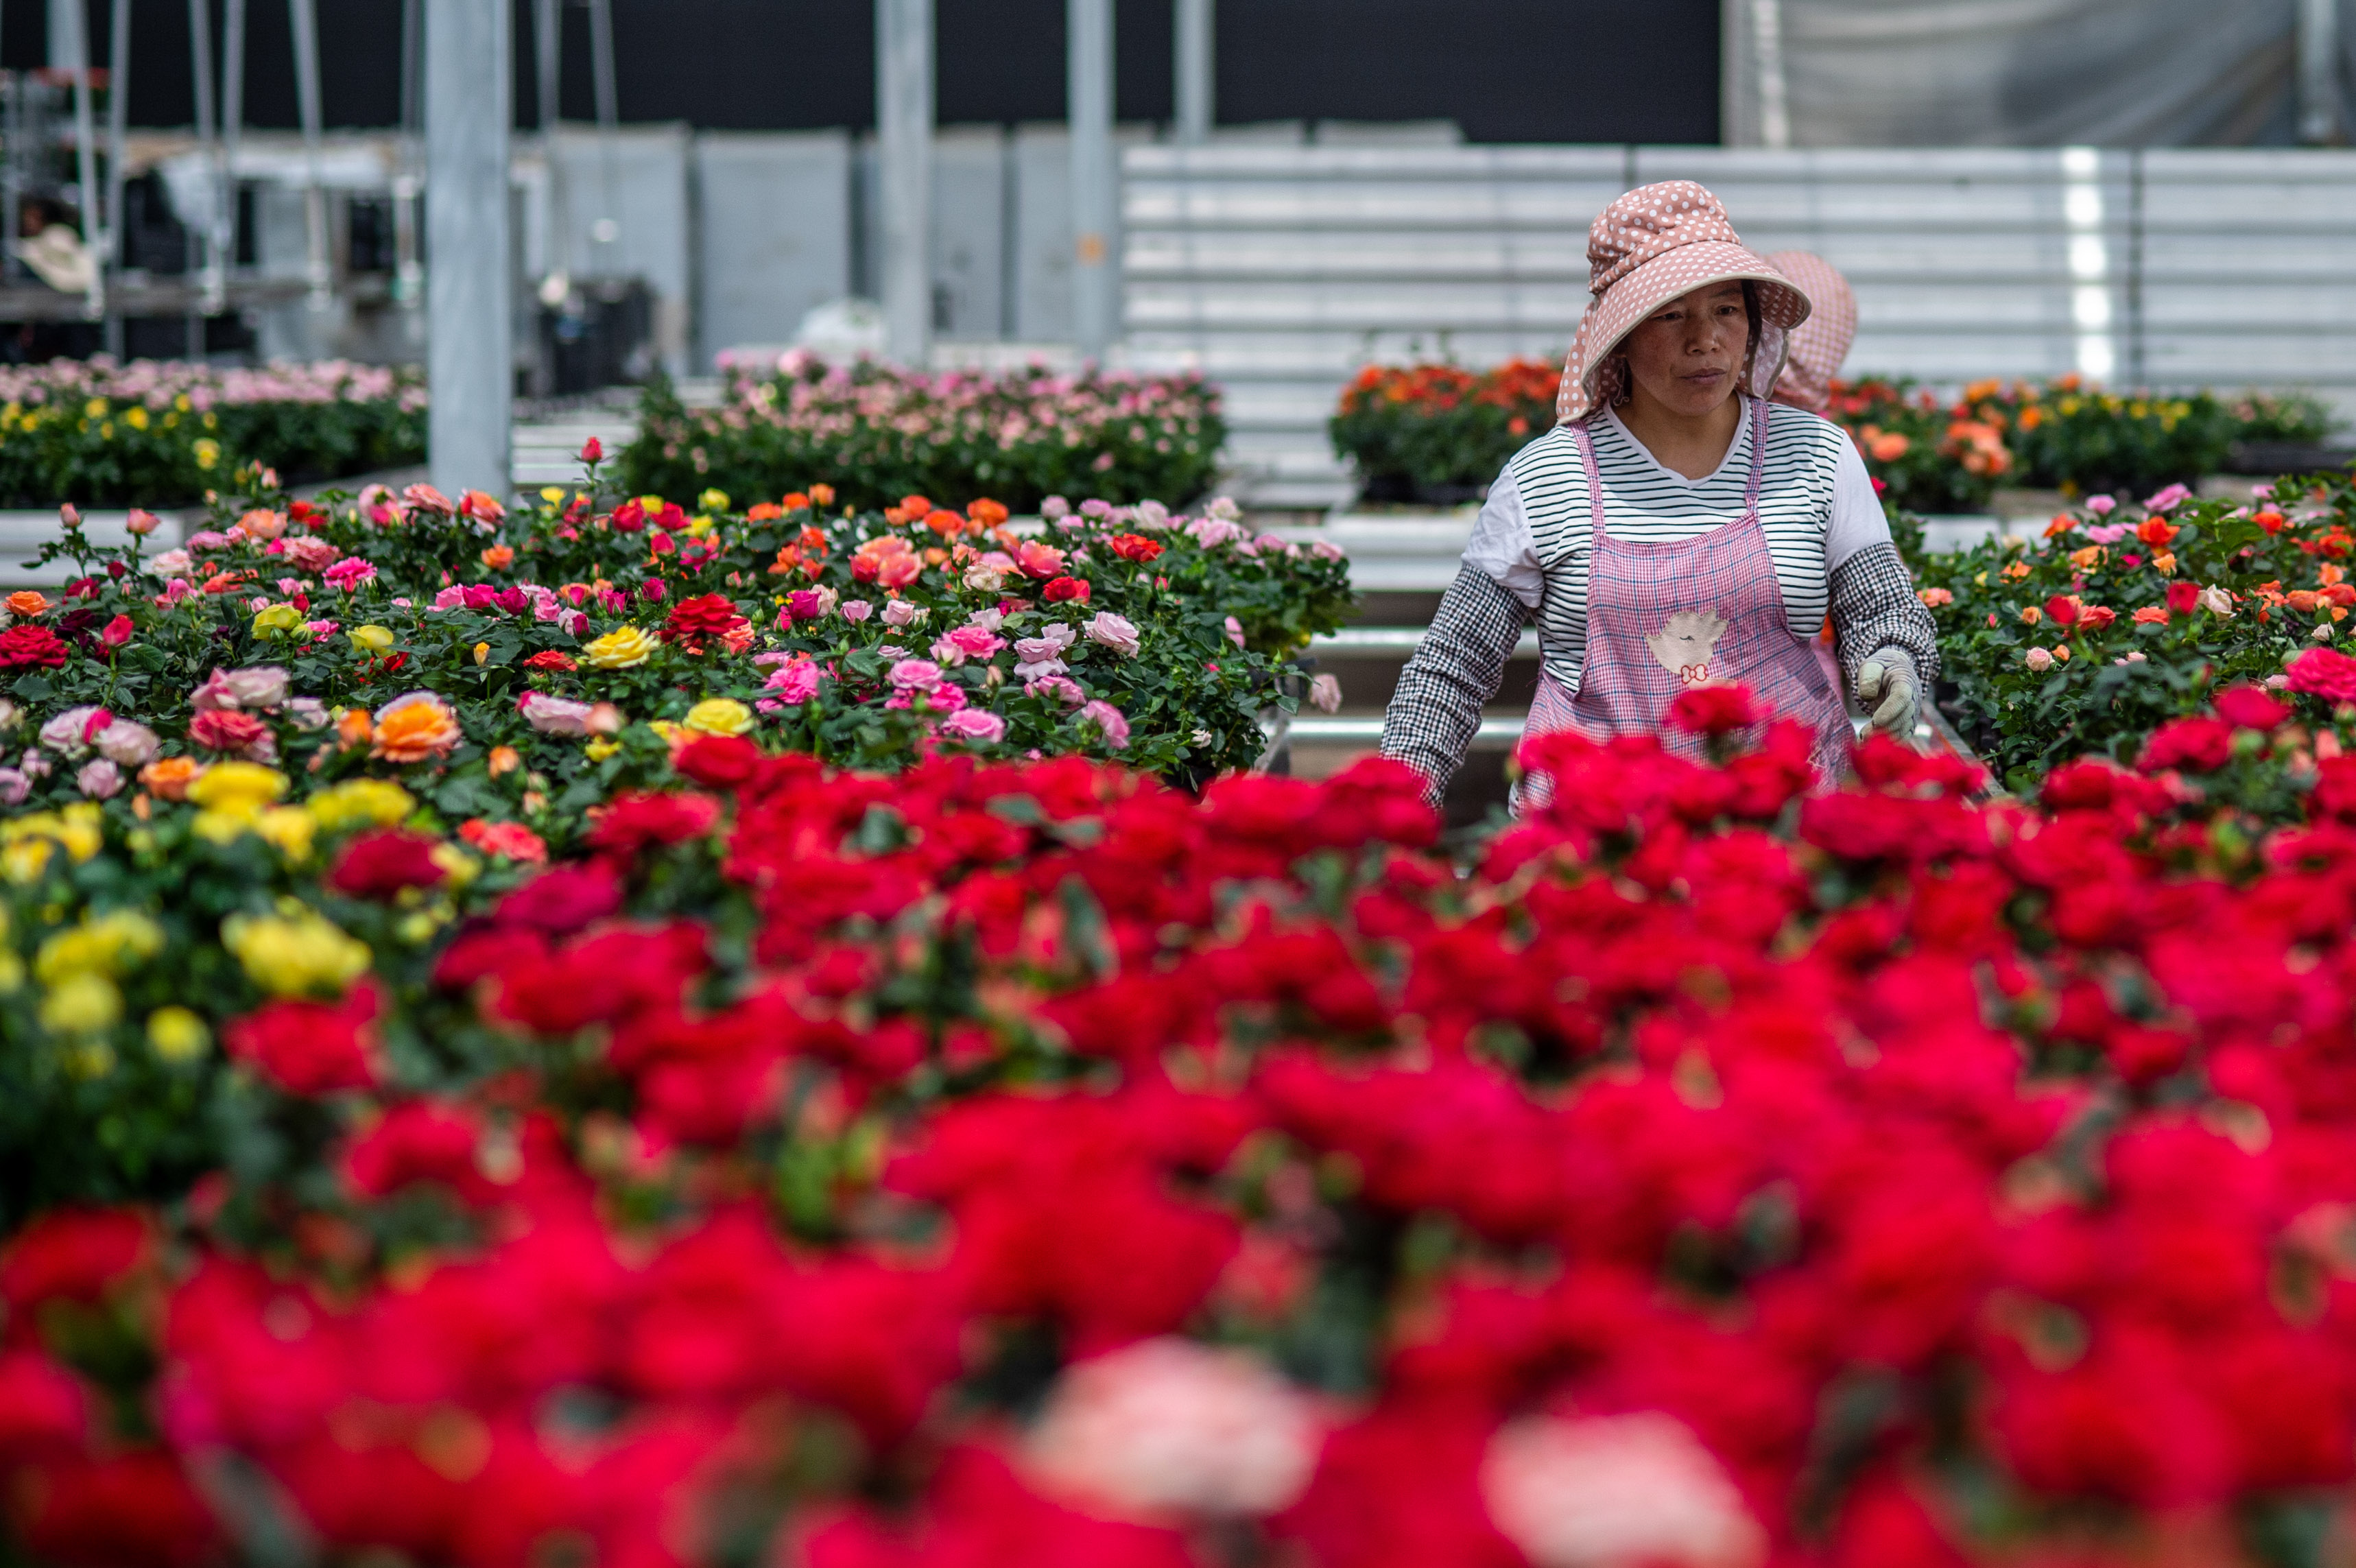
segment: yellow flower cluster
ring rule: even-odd
[[[37,1017],[43,1029],[55,1036],[92,1036],[112,1027],[122,1016],[123,1003],[118,982],[126,972],[162,951],[166,935],[152,918],[134,910],[86,914],[78,925],[51,933],[36,952],[33,976],[44,989]],[[103,1071],[112,1059],[76,1058],[84,1070]]]
[[[305,905],[286,899],[273,916],[235,915],[222,921],[221,940],[256,984],[275,995],[338,994],[370,966],[370,949]]]
[[[0,822],[0,871],[12,882],[24,885],[38,878],[48,865],[51,855],[60,847],[78,865],[97,854],[103,843],[101,807],[84,800],[54,811],[29,813]]]

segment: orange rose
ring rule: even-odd
[[[450,705],[430,692],[419,691],[399,697],[375,714],[373,757],[400,763],[410,763],[445,757],[464,737]]]
[[[204,765],[192,757],[177,756],[154,760],[143,768],[138,776],[140,784],[154,795],[174,801],[184,800],[188,789],[204,770]]]
[[[503,570],[512,564],[515,554],[514,548],[506,544],[498,544],[485,549],[480,553],[480,560],[485,567],[491,570]]]
[[[52,607],[52,602],[38,591],[27,589],[8,594],[5,602],[9,614],[21,618],[29,618],[40,616]]]

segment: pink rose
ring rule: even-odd
[[[969,741],[993,743],[1002,740],[1005,731],[1004,719],[983,709],[968,707],[948,715],[939,725],[939,733]]]
[[[1125,748],[1130,737],[1130,726],[1124,715],[1110,703],[1099,700],[1088,702],[1081,707],[1078,717],[1082,723],[1094,723],[1101,729],[1106,745],[1112,749]]]

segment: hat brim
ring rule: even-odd
[[[1595,378],[1633,328],[1665,305],[1693,291],[1732,280],[1756,283],[1763,329],[1758,347],[1771,352],[1753,355],[1752,372],[1744,389],[1759,396],[1768,395],[1782,368],[1791,330],[1807,319],[1813,309],[1806,295],[1761,256],[1740,244],[1711,241],[1676,247],[1639,266],[1614,283],[1592,307],[1591,320],[1582,323],[1577,379],[1590,407],[1595,400]]]
[[[1655,311],[1686,294],[1731,280],[1759,283],[1760,308],[1764,322],[1787,333],[1809,317],[1813,308],[1807,295],[1765,260],[1744,246],[1719,242],[1704,242],[1674,249],[1636,268],[1613,285],[1598,303],[1596,330],[1581,379],[1612,356],[1630,331]]]

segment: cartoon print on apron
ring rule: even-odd
[[[1706,684],[1745,684],[1762,705],[1816,732],[1815,760],[1822,781],[1844,776],[1852,737],[1843,703],[1812,647],[1793,633],[1758,509],[1767,434],[1767,404],[1751,399],[1751,467],[1740,517],[1687,541],[1654,542],[1614,540],[1607,532],[1599,470],[1587,422],[1571,426],[1587,478],[1590,514],[1585,655],[1577,694],[1549,673],[1542,675],[1526,726],[1527,736],[1572,729],[1599,739],[1621,735],[1656,734],[1672,754],[1699,758],[1701,740],[1666,726],[1666,710],[1680,691]],[[1519,791],[1526,802],[1543,803],[1551,794],[1551,781],[1533,774]]]

